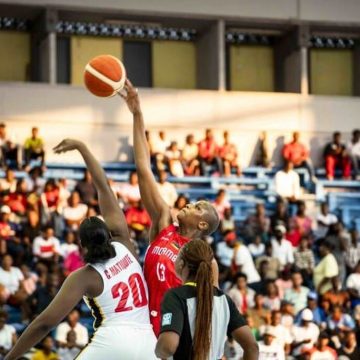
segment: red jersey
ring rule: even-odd
[[[162,230],[148,247],[144,262],[144,275],[148,286],[149,294],[149,301],[150,319],[156,336],[158,336],[160,331],[161,308],[160,307],[164,294],[170,289],[182,285],[181,280],[176,276],[175,269],[175,261],[179,253],[181,247],[187,243],[189,239],[182,236],[178,233],[178,228],[174,225],[170,225]]]

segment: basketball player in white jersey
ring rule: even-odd
[[[135,252],[131,243],[125,218],[107,181],[105,174],[100,165],[83,143],[78,141],[69,139],[61,142],[54,150],[57,154],[71,150],[78,150],[84,159],[98,192],[99,206],[105,222],[96,217],[85,219],[80,226],[79,232],[85,260],[87,265],[68,276],[59,292],[50,304],[27,328],[6,357],[6,360],[14,360],[18,358],[48,334],[79,302],[83,298],[90,308],[95,318],[94,325],[95,332],[88,344],[76,358],[83,360],[113,360],[117,359],[136,360],[149,360],[156,359],[154,352],[156,340],[150,321],[148,303],[148,291],[141,267],[136,258]]]

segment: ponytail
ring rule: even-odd
[[[193,342],[193,360],[208,360],[210,352],[211,343],[212,325],[213,295],[214,297],[212,267],[213,253],[211,248],[204,240],[192,240],[183,247],[181,251],[181,256],[185,263],[189,269],[189,275],[196,281],[196,311],[195,326]]]
[[[209,356],[211,342],[212,322],[213,294],[213,278],[211,264],[203,261],[200,264],[196,274],[197,293],[196,304],[196,312],[195,327],[193,345],[193,360],[207,360]]]

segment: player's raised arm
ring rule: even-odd
[[[73,273],[66,279],[59,292],[49,305],[26,329],[10,352],[5,357],[6,360],[13,360],[17,359],[44,338],[54,327],[60,323],[63,319],[79,302],[87,291],[93,287],[93,277],[97,276],[95,270],[88,267],[79,270]]]
[[[163,199],[160,193],[155,179],[151,169],[150,156],[145,135],[145,128],[138,93],[129,80],[126,80],[125,89],[127,93],[126,95],[120,94],[124,99],[130,111],[133,115],[133,122],[134,150],[135,160],[139,181],[140,191],[143,203],[153,222],[151,234],[156,234],[171,223],[171,216],[169,207]],[[154,239],[150,238],[150,242]]]
[[[130,240],[128,228],[125,217],[116,199],[114,194],[109,185],[104,171],[99,163],[83,142],[72,139],[65,139],[54,148],[55,153],[61,153],[73,150],[77,150],[81,154],[92,177],[93,181],[98,193],[100,211],[111,234],[114,241],[118,241],[124,244],[135,255],[135,250]]]

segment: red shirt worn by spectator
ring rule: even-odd
[[[283,149],[283,155],[284,159],[289,161],[293,163],[295,167],[296,166],[300,165],[303,161],[307,159],[309,155],[309,152],[304,145],[298,142],[292,142],[287,144],[286,144]]]
[[[160,331],[160,327],[161,311],[160,307],[164,294],[170,289],[180,286],[182,283],[180,279],[176,276],[175,269],[175,261],[179,253],[181,247],[187,243],[189,239],[180,235],[176,226],[170,225],[162,230],[148,248],[145,256],[144,265],[144,275],[148,285],[149,291],[149,301],[150,319],[156,336],[158,336]]]
[[[126,217],[127,224],[132,227],[138,227],[137,231],[138,230],[143,230],[143,228],[152,226],[151,225],[151,220],[149,215],[145,209],[136,207],[132,207],[127,210],[125,217]]]
[[[199,142],[199,156],[202,158],[206,160],[210,160],[217,156],[219,149],[214,139],[205,139]]]

